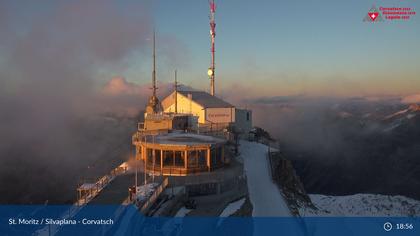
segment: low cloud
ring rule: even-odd
[[[413,95],[409,95],[402,98],[401,101],[403,103],[409,104],[412,103],[420,103],[420,94],[411,94]]]
[[[111,80],[107,82],[102,91],[104,95],[116,96],[127,95],[139,95],[144,94],[146,93],[145,88],[144,86],[141,86],[134,83],[129,82],[123,77],[115,77],[111,79]]]
[[[106,83],[99,93],[97,99],[98,99],[97,103],[100,104],[100,113],[111,113],[120,116],[134,117],[139,114],[139,112],[143,110],[152,92],[150,84],[142,85],[137,84],[132,82],[128,82],[124,77],[114,77]],[[167,83],[158,83],[158,97],[162,99],[172,91],[173,84]]]
[[[101,163],[109,168],[118,163],[130,149],[130,135],[136,127],[134,119],[117,118],[105,119],[96,115],[106,112],[131,115],[143,108],[150,91],[147,87],[128,82],[122,78],[112,79],[101,89],[98,78],[109,79],[103,76],[105,69],[123,67],[136,51],[139,55],[146,50],[150,50],[150,43],[147,39],[152,33],[151,1],[130,2],[122,5],[113,0],[95,1],[74,0],[76,1],[49,1],[48,6],[37,5],[32,11],[30,6],[12,1],[0,1],[0,170],[0,203],[40,203],[48,199],[52,202],[60,202],[64,199],[72,199],[77,182],[83,173],[100,173],[92,170],[93,163]],[[114,74],[123,73],[116,70]]]

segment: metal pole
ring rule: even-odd
[[[178,104],[177,103],[177,93],[178,89],[177,86],[178,88],[177,77],[177,70],[175,70],[175,83],[174,87],[175,91],[175,99],[174,97],[175,103],[175,113],[176,115],[178,111],[177,108]]]
[[[137,192],[138,180],[138,163],[137,163],[138,161],[135,157],[134,155],[135,167],[135,188]]]
[[[172,183],[171,190],[172,194],[172,198],[174,196],[173,189],[173,181]],[[170,167],[170,176],[172,180],[172,170],[171,172],[172,168],[172,164]],[[175,156],[172,157],[175,158]]]
[[[152,175],[152,182],[154,182],[155,176],[155,172],[154,174],[155,170],[155,151],[156,150],[152,149],[152,156],[153,160],[152,164],[153,162],[152,170],[153,168]],[[153,145],[154,143],[155,135],[152,135],[152,139]],[[154,145],[152,146],[154,147]]]
[[[147,175],[146,173],[147,169],[146,171],[147,167],[147,154],[148,156],[147,149],[147,135],[145,135],[145,146],[144,144],[145,148],[144,153],[145,154],[144,163],[144,185],[148,184],[147,183]]]

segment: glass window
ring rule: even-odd
[[[222,163],[222,148],[223,147],[219,146],[211,149],[211,162],[212,166],[220,166]]]
[[[198,165],[201,166],[207,166],[207,162],[206,158],[207,154],[207,150],[199,150],[198,153]]]
[[[175,151],[175,166],[178,166],[183,167],[184,165],[184,151]]]
[[[198,163],[196,162],[198,161],[197,156],[197,151],[193,150],[192,151],[188,151],[188,167],[197,167]]]
[[[161,162],[160,164],[161,160],[161,150],[157,149],[155,151],[155,164],[160,166]]]
[[[210,161],[212,166],[214,166],[216,164],[217,152],[217,148],[213,147],[212,147],[210,151],[210,155],[211,159]]]
[[[153,149],[147,148],[146,154],[147,160],[147,162],[148,164],[152,164],[153,162]]]
[[[173,166],[174,162],[174,160],[173,151],[163,151],[163,166]]]

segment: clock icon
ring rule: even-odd
[[[393,227],[391,223],[390,222],[386,222],[383,226],[384,230],[388,232],[388,231],[392,230],[392,226]]]

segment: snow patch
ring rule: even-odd
[[[383,128],[383,132],[389,132],[398,127],[401,125],[401,122],[397,122],[395,123],[384,129]]]
[[[176,217],[185,217],[191,210],[192,209],[188,209],[184,207],[183,207],[179,209],[175,216]]]
[[[384,120],[387,120],[399,115],[409,112],[409,109],[406,109],[399,111],[385,117]]]
[[[243,198],[239,200],[231,203],[226,207],[220,215],[220,217],[227,217],[233,214],[240,209],[245,202],[245,198]]]
[[[366,216],[385,217],[420,216],[420,203],[419,201],[402,196],[392,196],[373,194],[360,194],[345,196],[331,196],[312,194],[309,196],[318,210],[308,209],[300,209],[301,216]]]
[[[245,202],[245,198],[243,198],[241,199],[236,201],[229,204],[228,205],[223,211],[220,215],[219,217],[220,217],[217,223],[217,227],[219,227],[221,225],[225,218],[222,217],[228,217],[232,215],[242,207],[242,206]]]
[[[148,183],[150,184],[143,185],[138,187],[136,193],[137,201],[140,202],[144,202],[148,200],[151,195],[152,195],[155,190],[159,185],[158,183]]]

